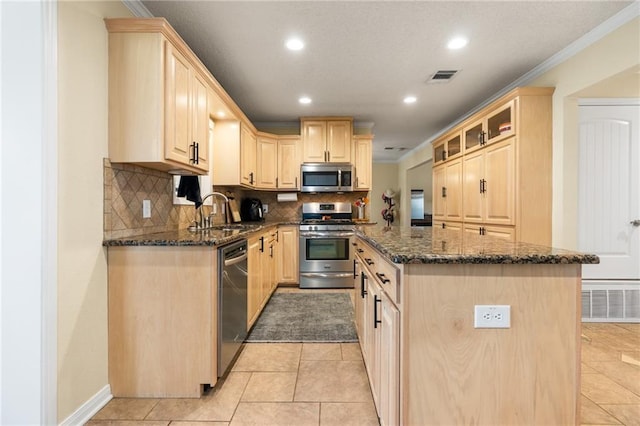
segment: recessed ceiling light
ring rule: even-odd
[[[286,41],[285,46],[290,50],[296,51],[301,50],[305,47],[303,41],[297,38],[291,38]]]
[[[312,102],[311,98],[304,96],[299,98],[299,103],[304,104],[310,104]]]
[[[447,47],[450,49],[459,49],[467,45],[468,41],[466,38],[462,37],[455,37],[448,42]]]
[[[417,100],[418,99],[414,96],[406,96],[403,100],[404,103],[409,104],[415,103]]]

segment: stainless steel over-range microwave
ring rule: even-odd
[[[349,163],[303,163],[301,166],[301,192],[353,192],[354,170],[354,166]]]

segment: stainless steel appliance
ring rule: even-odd
[[[218,364],[217,369],[218,377],[222,377],[240,349],[247,335],[247,240],[241,240],[218,249],[218,263],[219,267],[218,284],[219,288],[218,299]]]
[[[353,192],[354,166],[349,163],[303,163],[301,166],[301,175],[302,179],[301,192]]]
[[[351,203],[337,202],[335,203],[304,203],[302,207],[302,220],[299,233],[300,271],[300,288],[353,288],[353,278],[354,258],[352,242],[354,233],[353,228]]]

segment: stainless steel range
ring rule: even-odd
[[[354,284],[353,276],[354,260],[352,241],[354,236],[351,204],[344,202],[334,203],[304,203],[302,207],[302,219],[299,236],[300,268],[300,288],[353,288]]]

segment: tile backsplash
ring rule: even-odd
[[[104,176],[104,238],[120,238],[173,230],[188,226],[194,215],[194,208],[190,206],[174,206],[172,202],[172,176],[167,173],[130,164],[112,163],[106,157],[103,164]],[[143,200],[150,200],[151,206],[151,218],[143,218],[142,211]]]
[[[124,163],[112,163],[105,157],[103,166],[104,172],[104,239],[120,238],[187,228],[195,219],[195,209],[193,205],[173,205],[173,176],[164,172]],[[300,221],[302,202],[349,202],[353,204],[358,198],[366,196],[368,192],[357,192],[340,194],[328,193],[312,194],[298,193],[298,200],[294,202],[277,202],[277,192],[248,190],[240,187],[218,187],[214,186],[214,190],[232,196],[236,201],[239,209],[243,198],[259,198],[263,204],[268,204],[269,210],[265,217],[265,221]],[[151,205],[151,218],[143,218],[142,210],[143,200],[149,200]],[[213,217],[214,223],[224,223],[224,216],[219,213]],[[222,212],[223,204],[218,196],[214,200],[218,205],[218,212]],[[211,191],[207,188],[200,188],[203,197]],[[370,216],[367,205],[366,218]],[[354,206],[354,218],[357,211]]]

